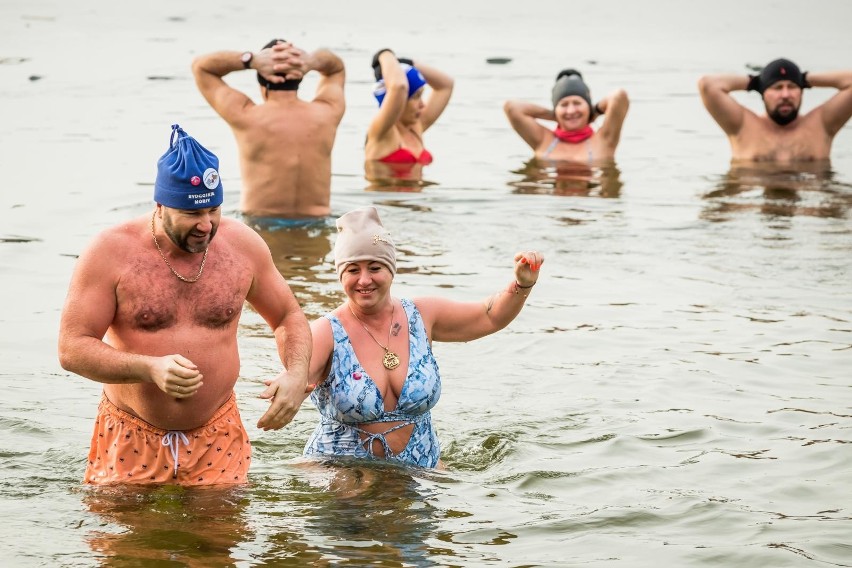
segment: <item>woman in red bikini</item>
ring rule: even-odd
[[[373,93],[379,104],[379,111],[368,129],[365,151],[365,170],[367,179],[371,181],[390,180],[388,184],[380,184],[374,189],[402,189],[394,186],[400,184],[410,190],[418,190],[422,185],[422,166],[432,163],[432,155],[424,146],[422,135],[441,115],[450,99],[453,87],[453,78],[432,67],[406,59],[398,59],[390,49],[382,49],[373,57],[373,67],[377,82]],[[426,84],[432,89],[428,99],[423,96]]]
[[[579,72],[573,69],[565,69],[559,73],[552,91],[552,109],[521,101],[507,101],[504,105],[504,110],[513,128],[535,152],[535,158],[557,161],[567,161],[593,165],[612,163],[620,137],[623,122],[629,107],[628,96],[624,90],[618,89],[593,105],[589,89]],[[606,116],[603,124],[596,132],[590,124],[602,114]],[[555,121],[558,125],[552,130],[541,124],[539,120]]]

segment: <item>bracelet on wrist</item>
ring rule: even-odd
[[[523,286],[515,279],[510,286],[509,293],[520,297],[525,299],[528,297],[532,287],[536,284],[534,283],[529,286]]]

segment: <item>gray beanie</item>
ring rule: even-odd
[[[579,72],[573,69],[565,69],[559,73],[555,84],[552,90],[552,103],[555,108],[558,102],[565,97],[574,95],[582,98],[588,103],[591,112],[592,106],[590,91]]]
[[[389,234],[383,226],[375,207],[367,206],[346,213],[337,219],[336,224],[338,232],[334,247],[334,259],[339,279],[345,267],[350,263],[367,260],[372,261],[377,261],[387,266],[394,277],[396,273],[396,248]]]

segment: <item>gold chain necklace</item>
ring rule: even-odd
[[[194,283],[198,281],[202,274],[209,249],[209,245],[205,249],[200,268],[197,274],[194,278],[187,278],[181,275],[175,270],[162,251],[155,234],[155,221],[156,211],[152,214],[151,225],[151,232],[154,243],[161,257],[174,275],[182,281],[189,283]]]
[[[352,309],[351,304],[347,302],[348,307],[353,316],[362,326],[375,343],[381,347],[385,352],[382,362],[383,366],[388,370],[392,370],[398,367],[400,363],[398,355],[389,349],[391,330],[393,326],[393,317],[395,310],[395,303],[392,302],[392,312],[391,323],[388,334],[388,346],[384,346],[377,340],[366,326],[363,321],[361,321]]]

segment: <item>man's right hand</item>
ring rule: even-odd
[[[165,393],[177,399],[190,398],[203,384],[203,376],[193,362],[178,354],[154,358],[151,370],[151,380]]]

